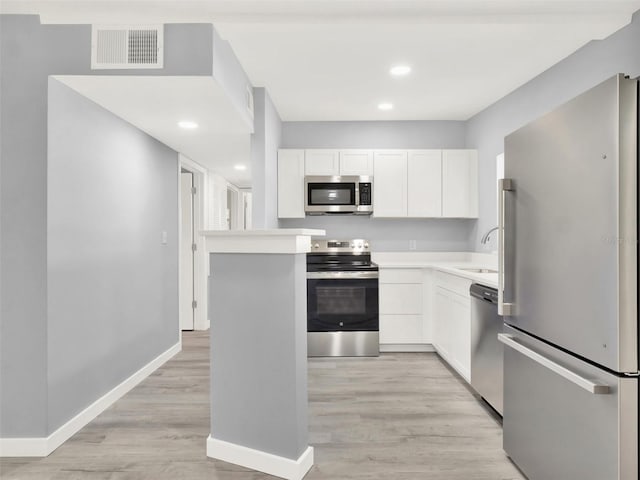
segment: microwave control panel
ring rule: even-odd
[[[372,205],[371,184],[372,183],[364,182],[359,184],[359,205]]]

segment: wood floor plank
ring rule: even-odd
[[[418,480],[520,480],[524,478],[503,453],[500,422],[432,352],[411,354],[384,354],[376,358],[311,359],[309,365],[309,416],[310,442],[315,448],[315,465],[307,476],[307,480]],[[0,458],[0,477],[4,480],[162,480],[166,479],[249,480],[266,480],[274,477],[206,457],[205,444],[209,431],[209,332],[184,332],[183,351],[167,363],[46,458]]]

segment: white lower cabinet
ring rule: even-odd
[[[470,381],[470,352],[471,348],[470,335],[470,301],[469,288],[472,282],[461,277],[440,272],[436,272],[435,285],[433,325],[433,345],[442,358],[458,372],[465,380]]]
[[[411,284],[406,284],[381,284],[380,289],[382,292],[379,299],[379,312],[383,315],[387,314],[392,315],[396,314],[419,315],[422,313],[422,287],[421,283]]]
[[[424,351],[428,342],[425,333],[425,301],[423,281],[423,270],[419,268],[413,269],[386,269],[380,268],[379,298],[380,342],[382,351]]]
[[[380,343],[384,345],[415,345],[422,344],[422,336],[423,322],[422,315],[406,315],[380,314]]]
[[[380,267],[379,291],[380,347],[381,351],[433,351],[433,349],[468,382],[470,382],[471,354],[471,330],[470,326],[471,302],[469,291],[472,281],[466,278],[428,268],[386,268]]]

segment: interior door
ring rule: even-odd
[[[193,173],[184,171],[181,173],[180,194],[181,200],[180,204],[181,208],[181,232],[180,255],[180,272],[179,295],[180,303],[179,308],[180,330],[194,330],[194,254],[193,247],[194,243],[193,194]]]
[[[637,186],[637,83],[617,75],[505,138],[505,178],[513,180],[513,191],[504,192],[505,207],[504,256],[505,302],[515,304],[514,313],[504,321],[615,371],[637,371]]]

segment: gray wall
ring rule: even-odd
[[[54,79],[49,79],[49,108],[47,260],[48,402],[48,430],[52,431],[167,349],[178,342],[178,157],[177,153]],[[161,231],[168,233],[168,244],[161,245]]]
[[[252,197],[252,224],[254,229],[261,229],[278,228],[277,209],[277,151],[281,142],[282,126],[281,120],[268,93],[265,88],[254,88],[254,133],[251,138]]]
[[[320,122],[283,122],[281,148],[377,148],[381,149],[392,148],[422,149],[435,148],[464,148],[465,134],[465,123],[460,121],[349,121],[331,122],[324,121]]]
[[[304,452],[308,445],[308,424],[306,302],[306,259],[304,254],[259,254],[210,254],[211,279],[209,289],[212,316],[211,331],[217,334],[211,336],[211,434],[214,438],[295,460]]]
[[[2,101],[0,124],[0,171],[0,362],[0,437],[41,437],[50,434],[47,423],[47,351],[48,347],[47,288],[47,76],[57,74],[96,74],[90,68],[90,49],[91,27],[87,25],[40,25],[38,17],[30,15],[0,15],[0,97]],[[212,75],[213,26],[204,25],[165,25],[165,68],[157,70],[100,70],[100,75]],[[127,370],[130,375],[139,367],[135,351],[140,345],[119,345],[135,356]],[[81,180],[74,171],[68,171],[69,177]],[[185,55],[185,46],[198,46],[189,50],[189,55]],[[111,298],[117,303],[116,293],[110,290]],[[159,347],[147,360],[160,353]],[[98,223],[95,228],[109,228]],[[102,375],[97,369],[93,375]]]
[[[222,39],[215,30],[212,31],[213,37],[213,51],[212,74],[218,83],[222,86],[233,103],[248,125],[253,125],[253,120],[250,114],[247,103],[247,91],[252,89],[249,79],[228,42]],[[197,50],[201,47],[195,44],[193,48]]]
[[[634,14],[632,23],[604,40],[593,41],[472,118],[467,123],[467,133],[466,144],[468,148],[475,148],[479,150],[480,200],[480,218],[472,237],[472,250],[481,250],[480,237],[487,230],[496,224],[496,180],[495,157],[504,151],[504,137],[515,130],[574,97],[618,73],[625,73],[633,77],[640,75],[640,11]],[[496,250],[495,237],[485,249]]]
[[[386,122],[365,121],[361,122],[283,122],[281,148],[393,148],[401,149],[465,148],[465,123],[456,121],[392,121]],[[303,219],[279,220],[279,226],[285,228],[323,228],[331,238],[365,238],[370,240],[373,248],[378,251],[409,251],[409,241],[416,240],[416,250],[449,251],[469,251],[469,241],[476,221],[468,219],[382,219],[349,216],[345,217],[307,217]]]

